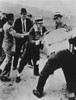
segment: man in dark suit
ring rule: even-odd
[[[47,30],[46,29],[44,25],[43,27],[43,20],[40,16],[40,18],[36,18],[35,21],[35,23],[31,29],[29,33],[29,40],[27,44],[26,51],[25,50],[22,58],[20,62],[20,64],[18,70],[16,81],[17,83],[20,82],[20,76],[19,76],[23,70],[25,65],[26,65],[31,58],[33,60],[34,70],[34,75],[38,76],[39,74],[39,65],[37,65],[37,62],[40,58],[40,49],[42,49],[43,48],[42,39],[44,35]]]
[[[23,8],[22,7],[21,11],[20,15],[21,13],[21,18],[19,18],[15,21],[14,28],[16,32],[22,34],[26,33],[26,37],[22,39],[23,38],[16,38],[16,50],[13,63],[13,68],[14,70],[17,69],[18,60],[20,55],[20,52],[24,43],[28,40],[28,36],[27,31],[28,33],[32,26],[32,23],[30,19],[28,18],[27,17],[27,12],[25,8]]]

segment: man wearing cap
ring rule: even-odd
[[[21,18],[16,19],[14,26],[15,31],[20,34],[25,34],[26,32],[26,37],[22,39],[23,38],[15,38],[16,40],[16,50],[13,63],[13,68],[14,70],[17,69],[18,60],[19,58],[21,49],[23,45],[28,39],[28,33],[31,27],[33,26],[32,23],[28,17],[27,19],[27,12],[25,8],[22,8],[21,11],[20,15],[21,13]]]
[[[56,25],[55,24],[55,29],[61,28],[65,28],[65,25],[66,25],[67,28],[67,25],[65,23],[64,25],[62,21],[61,22],[61,18],[64,17],[60,14],[55,14],[53,20],[54,20]]]
[[[26,48],[26,52],[24,52],[24,54],[20,62],[20,65],[18,70],[19,74],[21,73],[24,67],[27,63],[29,60],[29,59],[33,59],[34,67],[34,75],[38,76],[39,74],[39,69],[37,63],[38,59],[39,61],[40,55],[40,51],[39,51],[41,47],[42,50],[43,46],[41,42],[41,38],[45,35],[43,34],[46,32],[46,28],[43,26],[43,19],[40,17],[35,19],[35,23],[33,27],[31,29],[29,35],[29,40],[28,44]],[[18,82],[21,80],[16,81]],[[19,78],[20,80],[20,77]]]

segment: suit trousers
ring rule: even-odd
[[[36,63],[39,59],[40,54],[39,50],[39,46],[37,46],[33,43],[28,43],[25,51],[24,52],[24,53],[20,62],[19,69],[18,67],[18,72],[21,73],[24,68],[24,67],[29,61],[31,58],[33,60],[34,66],[35,67],[36,67]],[[35,69],[36,69],[37,68],[35,68]]]
[[[21,54],[21,50],[23,45],[25,44],[28,39],[28,36],[24,38],[23,39],[19,38],[20,39],[16,38],[16,48],[14,58],[13,63],[13,67],[16,68],[17,68],[18,61]]]
[[[75,69],[76,65],[75,67],[76,63],[76,60],[75,62],[76,57],[76,53],[75,55],[72,55],[72,52],[71,54],[69,50],[65,50],[61,51],[58,51],[60,52],[50,55],[50,56],[43,69],[40,74],[40,76],[38,82],[37,87],[36,87],[39,92],[42,93],[44,88],[44,86],[46,82],[46,81],[51,73],[52,75],[54,71],[59,68],[63,68],[61,69],[63,70],[66,81],[69,85],[69,89],[70,87],[72,91],[75,92],[76,92],[76,84],[75,86],[76,82],[76,76],[75,78],[76,74]]]

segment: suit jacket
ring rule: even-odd
[[[14,26],[15,31],[18,33],[23,34],[22,31],[22,23],[21,18],[17,18],[19,19],[16,19]],[[32,21],[28,18],[26,18],[26,32],[30,32],[29,31],[33,25]],[[24,41],[25,43],[28,39],[28,36],[24,37],[26,38],[14,38],[16,39],[16,45],[19,46],[17,44],[24,44]]]
[[[22,33],[22,25],[21,18],[19,18],[15,21],[14,28],[15,29],[17,33]],[[28,18],[26,18],[26,32],[29,32],[30,28],[33,26],[32,21]]]

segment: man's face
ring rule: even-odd
[[[22,19],[25,20],[27,16],[26,14],[21,14]]]
[[[40,28],[42,28],[43,24],[44,23],[37,23],[37,27]]]
[[[11,25],[13,25],[14,21],[13,17],[12,19],[8,20],[8,23]]]
[[[55,21],[57,22],[61,22],[61,18],[58,17]]]

